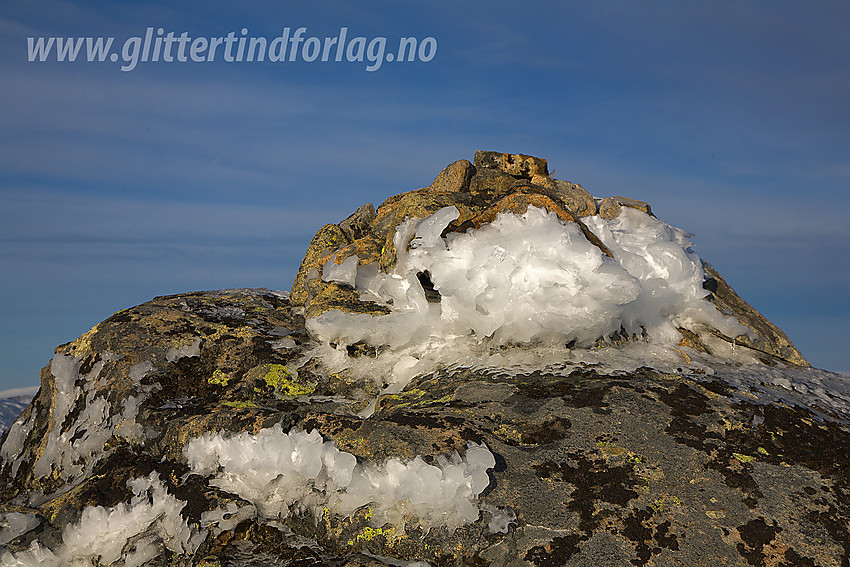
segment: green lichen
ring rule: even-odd
[[[751,463],[755,460],[755,457],[738,453],[733,453],[733,457],[739,461],[746,464]]]
[[[222,403],[223,405],[229,407],[240,409],[253,408],[259,407],[254,403],[250,401],[227,401]]]
[[[224,373],[220,369],[216,369],[213,373],[212,377],[208,381],[209,383],[224,386],[228,384],[230,377]]]
[[[384,528],[374,528],[366,526],[355,538],[349,540],[347,543],[348,546],[353,546],[358,543],[371,541],[380,536],[388,539],[394,535],[395,535],[395,528],[391,526]]]
[[[295,397],[304,396],[312,394],[315,390],[317,383],[313,382],[309,383],[302,383],[298,381],[298,376],[297,371],[289,369],[287,366],[280,364],[268,364],[261,367],[260,377],[267,386],[273,389],[279,395],[285,397]]]

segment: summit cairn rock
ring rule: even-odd
[[[294,305],[304,307],[306,316],[314,317],[333,309],[354,312],[376,314],[383,311],[372,306],[365,305],[338,283],[322,281],[322,269],[329,260],[339,265],[355,254],[361,265],[377,262],[383,272],[391,270],[397,259],[393,238],[399,225],[408,218],[424,218],[444,207],[456,206],[461,216],[448,227],[447,232],[463,232],[492,222],[498,214],[505,212],[524,213],[531,204],[555,213],[562,221],[575,223],[589,241],[609,255],[611,251],[582,223],[581,218],[596,213],[595,199],[579,185],[549,178],[547,160],[521,154],[477,151],[474,164],[466,160],[457,160],[442,170],[428,187],[407,192],[388,198],[371,214],[371,205],[365,205],[336,228],[328,224],[318,232],[309,246],[292,287],[291,296]],[[348,227],[355,222],[359,229],[355,232]]]
[[[553,183],[549,176],[547,160],[523,154],[511,154],[480,150],[475,153],[474,162],[475,168],[492,169],[501,171],[518,179],[526,179],[535,184],[547,187],[551,187]]]
[[[628,197],[618,196],[597,199],[580,185],[550,178],[547,160],[523,154],[513,154],[490,151],[475,151],[474,163],[460,159],[445,167],[428,187],[402,193],[388,198],[375,210],[371,204],[364,205],[338,225],[326,225],[317,232],[309,246],[293,284],[290,297],[293,307],[303,307],[305,316],[311,318],[336,309],[349,313],[359,313],[379,316],[390,312],[386,306],[360,299],[359,294],[349,285],[322,279],[328,262],[339,265],[355,255],[360,266],[375,264],[384,272],[391,272],[398,259],[394,238],[397,228],[407,219],[424,218],[445,207],[455,206],[460,214],[443,232],[464,232],[493,222],[500,213],[524,214],[530,205],[555,213],[563,222],[575,223],[587,240],[609,256],[614,255],[581,219],[596,214],[607,220],[617,218],[624,207],[635,209],[653,216],[649,203]],[[745,335],[729,337],[713,328],[712,334],[725,342],[751,349],[767,361],[774,360],[800,366],[808,366],[807,362],[786,336],[755,309],[735,293],[709,265],[707,269],[709,299],[725,314],[736,318],[754,333],[755,338]],[[694,331],[683,332],[683,346],[695,346],[708,352],[706,345],[694,343]]]
[[[538,214],[581,241],[581,248],[608,267],[616,260],[589,227],[607,227],[598,217],[654,223],[647,204],[618,197],[597,200],[578,185],[551,179],[544,159],[479,151],[473,163],[461,159],[444,168],[430,186],[392,196],[377,208],[367,203],[342,222],[323,226],[311,240],[290,293],[255,288],[167,295],[115,313],[72,342],[58,346],[41,375],[41,389],[0,440],[0,565],[199,566],[269,565],[546,567],[600,565],[842,566],[850,564],[850,390],[845,376],[811,368],[785,334],[737,295],[710,263],[702,264],[703,290],[723,318],[735,317],[748,331],[733,337],[705,324],[671,329],[672,341],[661,344],[620,331],[594,345],[476,342],[468,336],[451,337],[437,363],[418,367],[430,352],[396,351],[384,345],[328,340],[313,330],[317,320],[330,317],[354,326],[398,314],[345,282],[353,266],[388,275],[400,260],[392,238],[403,224],[454,205],[459,215],[444,230],[460,239],[507,213],[539,206],[551,214]],[[429,311],[445,300],[421,274]],[[322,279],[326,270],[336,273],[336,281]]]

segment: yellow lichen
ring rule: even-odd
[[[74,357],[79,357],[91,351],[91,340],[98,330],[99,324],[93,327],[70,344],[71,352]]]
[[[606,456],[621,456],[628,462],[632,464],[639,464],[643,462],[642,456],[626,449],[618,446],[609,442],[600,441],[596,442],[597,448]]]
[[[258,407],[254,402],[248,401],[227,401],[222,404],[226,406],[239,409],[254,408]]]
[[[735,430],[744,430],[746,426],[742,423],[734,423],[723,417],[724,427],[726,431]]]
[[[312,394],[315,390],[317,383],[313,382],[304,383],[300,382],[297,371],[293,370],[282,364],[264,364],[249,371],[245,378],[262,380],[269,387],[273,389],[279,396],[288,397],[295,397],[304,396]]]
[[[359,532],[355,538],[351,539],[347,542],[347,546],[353,546],[358,543],[366,541],[370,541],[380,536],[389,539],[396,535],[394,526],[388,526],[385,528],[374,528],[366,526]]]
[[[454,397],[454,394],[449,394],[438,399],[429,401],[424,404],[429,405],[446,404],[452,401]]]
[[[642,458],[641,456],[631,452],[628,452],[627,457],[626,456],[627,461],[633,464],[637,464],[642,463]]]
[[[733,453],[733,457],[739,461],[746,464],[747,463],[752,463],[755,459],[755,457],[738,453]]]
[[[212,377],[209,378],[208,383],[215,384],[225,386],[229,383],[230,377],[219,369],[216,369],[213,373]]]
[[[501,438],[509,441],[513,441],[517,443],[521,442],[522,437],[521,433],[514,429],[509,427],[505,424],[500,424],[498,428],[493,433]]]
[[[415,398],[412,400],[394,404],[393,405],[394,410],[414,405],[418,399],[426,394],[425,390],[417,389],[410,389],[412,390],[404,391],[398,394],[390,394],[386,396],[388,399],[395,400],[401,400],[409,398]]]
[[[650,505],[654,513],[658,513],[666,508],[673,507],[680,507],[682,503],[681,499],[677,496],[671,496],[665,495],[653,501]]]

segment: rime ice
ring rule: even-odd
[[[369,506],[378,525],[386,521],[401,525],[405,517],[412,514],[426,528],[444,525],[451,529],[478,520],[477,496],[490,484],[487,469],[495,467],[494,455],[484,446],[470,443],[465,455],[454,454],[438,457],[436,465],[430,465],[419,456],[407,462],[393,458],[383,463],[358,462],[352,454],[340,451],[333,442],[326,442],[317,431],[307,432],[294,430],[284,434],[279,424],[255,434],[242,433],[228,437],[221,434],[207,434],[188,443],[184,453],[193,472],[214,477],[209,483],[255,504],[263,518],[275,520],[289,517],[291,509],[306,508],[319,515],[325,506],[334,513],[349,515],[363,506]]]
[[[613,259],[586,239],[575,223],[562,223],[554,213],[530,206],[525,214],[502,213],[491,223],[476,230],[440,236],[447,225],[459,216],[454,205],[439,210],[425,219],[408,219],[398,227],[394,238],[398,260],[393,273],[381,273],[372,265],[358,266],[356,257],[348,257],[340,266],[328,261],[323,272],[324,280],[352,284],[363,298],[391,305],[391,314],[376,316],[331,311],[308,321],[310,332],[329,343],[348,344],[363,341],[374,346],[387,345],[398,354],[403,352],[419,361],[425,346],[431,351],[451,344],[454,349],[459,338],[469,337],[494,345],[517,343],[558,343],[586,347],[617,332],[643,336],[660,345],[680,340],[677,327],[706,323],[734,336],[746,330],[733,319],[724,318],[705,298],[701,261],[690,249],[689,235],[641,211],[625,208],[617,219],[607,221],[597,216],[586,219],[587,224],[614,253]],[[424,274],[439,294],[439,302],[429,302],[421,283]],[[405,382],[411,372],[394,372],[388,383]]]
[[[84,509],[79,521],[66,527],[62,535],[62,544],[55,549],[47,549],[36,542],[26,551],[19,553],[5,552],[0,559],[0,565],[28,567],[38,565],[46,567],[60,567],[66,565],[77,565],[81,567],[120,564],[126,567],[141,565],[161,554],[162,546],[176,553],[190,554],[195,552],[206,536],[205,532],[195,530],[186,524],[180,513],[186,503],[169,494],[156,472],[146,477],[133,479],[128,484],[134,494],[129,503],[120,503],[113,507],[91,506]]]

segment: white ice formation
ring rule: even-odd
[[[323,280],[350,284],[365,299],[388,305],[392,312],[377,316],[330,311],[307,321],[308,331],[324,342],[323,359],[333,367],[351,364],[340,346],[361,342],[376,346],[390,346],[384,380],[393,390],[401,387],[414,375],[426,369],[445,346],[457,360],[460,344],[556,344],[587,347],[618,332],[645,337],[651,344],[674,345],[682,339],[676,328],[707,324],[733,337],[747,331],[735,319],[724,317],[706,298],[701,261],[691,249],[690,235],[636,209],[626,208],[613,221],[594,216],[582,219],[613,253],[612,258],[586,239],[575,223],[564,223],[553,213],[531,206],[525,214],[501,213],[492,223],[464,233],[441,233],[460,213],[451,205],[423,219],[409,218],[398,227],[394,239],[398,260],[391,274],[379,272],[375,264],[359,265],[355,255],[338,265],[331,260],[324,266]],[[429,302],[419,278],[425,273],[439,295],[439,302]],[[337,344],[337,354],[327,348]]]
[[[137,394],[123,399],[121,411],[115,411],[102,393],[103,379],[101,373],[105,364],[118,358],[106,352],[87,374],[81,374],[82,357],[56,354],[51,362],[50,369],[55,385],[52,413],[53,427],[49,428],[45,448],[33,465],[33,473],[38,477],[47,477],[56,468],[59,478],[72,483],[79,479],[96,464],[106,442],[116,435],[128,440],[138,440],[144,437],[143,429],[135,420],[140,405],[150,392],[150,388],[141,386],[140,381],[154,367],[148,362],[135,365],[130,372],[130,378],[136,386]],[[16,474],[24,458],[22,451],[24,444],[34,425],[37,416],[34,411],[27,420],[18,419],[11,425],[7,439],[0,450],[0,456],[6,462],[12,463],[12,473]],[[63,431],[66,419],[76,407],[82,407],[72,423]],[[82,380],[82,386],[77,385],[78,380]]]
[[[207,536],[205,532],[193,529],[185,523],[180,513],[186,503],[170,494],[155,472],[148,476],[134,479],[127,483],[134,494],[128,503],[122,502],[113,507],[91,506],[84,509],[78,522],[67,525],[62,534],[62,543],[56,549],[49,549],[34,541],[29,549],[18,553],[6,552],[0,558],[0,566],[32,567],[37,566],[47,567],[119,565],[123,567],[137,567],[161,555],[164,549],[180,554],[192,555]]]
[[[457,453],[438,457],[435,464],[428,464],[420,456],[408,461],[392,458],[383,463],[358,462],[354,455],[339,450],[333,442],[325,441],[317,431],[307,432],[296,430],[285,433],[278,424],[254,435],[245,432],[230,436],[208,433],[187,443],[184,453],[193,472],[213,476],[210,484],[254,504],[265,520],[285,519],[292,511],[308,509],[319,517],[325,509],[347,517],[363,506],[369,506],[373,521],[378,527],[388,522],[401,527],[409,518],[415,518],[423,529],[445,526],[452,530],[479,517],[477,498],[489,483],[487,469],[495,467],[494,455],[485,446],[470,443],[463,457]]]

